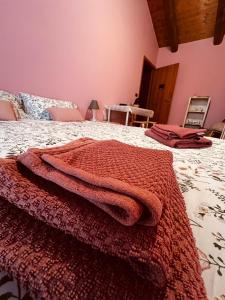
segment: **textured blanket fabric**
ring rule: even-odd
[[[96,141],[89,139],[83,139],[71,143],[65,146],[45,150],[31,149],[18,157],[18,160],[36,174],[55,183],[68,190],[84,197],[108,213],[118,221],[125,225],[132,225],[137,222],[143,224],[153,226],[157,224],[161,216],[163,204],[165,203],[169,190],[169,181],[166,179],[172,175],[172,154],[167,151],[155,151],[127,145],[114,140],[106,141]],[[149,168],[150,164],[152,176],[149,176]]]
[[[49,227],[13,206],[6,201],[0,198],[0,266],[11,275],[19,280],[29,291],[34,298],[49,300],[91,300],[125,299],[128,300],[153,300],[162,299],[165,294],[165,289],[159,290],[155,288],[148,282],[143,280],[134,273],[123,261],[103,254],[99,255],[97,251],[81,243],[60,231]]]
[[[83,276],[80,282],[84,285],[89,287],[89,283],[99,272],[101,280],[105,281],[102,286],[105,290],[105,285],[111,286],[118,295],[109,299],[206,299],[204,287],[200,274],[200,267],[194,241],[185,211],[184,203],[173,172],[167,179],[167,196],[164,203],[161,218],[157,226],[153,227],[138,225],[127,227],[120,224],[94,205],[80,196],[66,190],[33,174],[22,166],[17,166],[15,160],[0,160],[0,196],[7,200],[2,202],[8,207],[10,202],[29,214],[29,226],[22,232],[26,237],[26,230],[31,230],[33,239],[25,242],[31,251],[29,255],[40,254],[39,260],[35,260],[36,266],[23,253],[23,242],[17,243],[18,257],[21,264],[26,266],[25,280],[23,279],[21,265],[14,262],[15,254],[13,248],[7,248],[7,239],[0,251],[0,257],[8,250],[9,260],[3,259],[0,266],[18,276],[33,290],[36,281],[38,280],[37,292],[42,293],[51,280],[62,289],[57,295],[66,291],[67,283],[60,283],[58,272],[49,272],[46,276],[46,284],[44,283],[43,274],[38,270],[42,265],[43,247],[32,248],[36,241],[35,234],[40,230],[31,224],[34,216],[47,232],[54,232],[53,237],[57,238],[59,233],[64,239],[66,235],[68,243],[78,243],[84,252],[83,248],[98,252],[99,259],[107,257],[105,261],[109,269],[101,265],[102,270],[96,269],[95,263],[90,269],[91,271],[87,274],[80,269]],[[20,219],[20,213],[17,209],[11,219],[15,220],[16,224],[8,222],[3,229],[8,232],[15,230],[11,237],[15,239],[20,235],[19,227],[28,217],[25,212]],[[104,299],[105,292],[101,289],[101,282],[93,291],[93,296],[96,292],[100,299]],[[129,282],[133,282],[137,289],[143,289],[139,283],[144,285],[144,290],[141,296],[134,294],[142,292],[129,287]],[[43,245],[47,247],[48,235],[40,231],[40,240],[43,235]],[[154,166],[149,165],[149,180],[153,182],[153,174]],[[55,252],[61,243],[57,241],[54,245],[50,243],[51,251]],[[72,293],[78,293],[80,287],[75,284],[70,288]],[[114,263],[111,256],[120,261],[125,271],[119,269],[120,263]],[[124,272],[123,277],[126,284],[114,278],[120,277],[120,272]],[[56,267],[64,269],[60,259]],[[61,251],[66,251],[66,245],[62,243]],[[68,252],[73,254],[72,248],[68,246]],[[49,287],[48,292],[54,295],[53,290]],[[68,263],[69,255],[62,262]],[[72,297],[63,298],[63,293],[61,299],[76,299]],[[1,218],[5,220],[8,212]],[[29,270],[32,270],[32,274],[29,278]],[[54,231],[50,227],[54,227],[58,229]],[[79,277],[76,273],[78,269],[72,273]],[[134,296],[126,296],[128,292]],[[115,275],[109,276],[110,271]],[[104,268],[109,271],[105,274]],[[88,299],[99,299],[93,297]],[[172,161],[170,166],[172,170]]]

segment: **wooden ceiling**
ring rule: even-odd
[[[179,44],[207,38],[214,36],[214,44],[216,45],[222,42],[225,31],[225,0],[148,0],[149,7],[155,31],[159,46],[160,47],[170,46],[172,52],[177,51]]]

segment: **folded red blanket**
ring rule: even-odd
[[[82,269],[85,264],[82,259],[75,255],[70,264],[70,257],[73,253],[72,246],[68,245],[68,252],[65,243],[74,243],[72,240],[76,239],[100,251],[98,255],[101,262],[102,253],[115,257],[120,262],[120,258],[127,263],[126,275],[131,271],[129,264],[135,272],[143,278],[144,288],[147,286],[146,281],[150,282],[155,286],[149,285],[150,291],[149,299],[157,299],[156,295],[163,299],[162,293],[166,292],[166,299],[206,299],[204,285],[200,275],[200,267],[194,241],[185,210],[185,206],[172,169],[172,160],[160,170],[160,176],[164,177],[164,173],[168,174],[167,179],[161,186],[162,194],[167,193],[163,207],[162,215],[156,227],[150,227],[137,225],[130,227],[123,226],[85,199],[35,175],[22,166],[17,166],[15,160],[0,160],[0,196],[34,217],[27,223],[25,216],[16,211],[12,216],[8,211],[1,215],[2,220],[9,220],[4,228],[4,236],[10,233],[8,245],[6,239],[0,251],[1,262],[0,266],[11,272],[22,280],[29,287],[36,288],[55,299],[70,299],[74,299],[74,295],[80,291],[82,286],[86,286],[90,293],[89,299],[106,299],[104,292],[105,286],[112,287],[118,295],[113,294],[112,299],[146,299],[145,291],[149,293],[148,288],[142,292],[144,296],[139,298],[135,294],[135,290],[127,291],[130,282],[138,289],[143,287],[138,282],[138,276],[131,272],[131,278],[127,285],[123,283],[127,280],[125,274],[124,281],[114,281],[123,269],[119,269],[120,263],[116,264],[110,258],[103,261],[107,263],[98,270],[98,262],[89,268],[89,257],[86,268]],[[48,229],[57,240],[53,244],[50,240],[48,247],[49,235],[35,224],[35,218],[41,221],[47,226],[58,228],[66,238],[64,242],[58,241],[56,231]],[[148,164],[148,178],[155,190],[155,165]],[[59,269],[72,271],[72,276],[66,273],[64,282]],[[57,262],[50,260],[54,258],[54,254],[59,252],[58,248],[62,249]],[[91,293],[92,286],[89,281],[99,280]],[[30,236],[28,229],[32,231],[32,239],[24,240],[20,238]],[[23,231],[19,231],[21,225],[23,229],[23,222],[29,225]],[[10,248],[13,237],[16,242],[14,247]],[[83,258],[83,247],[77,251]],[[57,298],[54,297],[54,286],[57,290]],[[71,291],[71,298],[64,296]],[[79,268],[71,269],[73,265],[79,265]],[[104,268],[109,271],[104,276]],[[46,245],[47,253],[42,249]],[[39,236],[42,243],[40,249]],[[10,222],[17,219],[18,223]],[[60,259],[65,250],[65,256]],[[63,233],[70,233],[69,237]],[[71,277],[70,285],[67,284]],[[123,292],[123,297],[118,293]],[[152,150],[157,154],[157,150]],[[76,244],[73,249],[77,249]],[[112,272],[112,277],[108,276]]]
[[[206,129],[202,129],[186,128],[175,125],[157,124],[155,124],[151,129],[153,132],[158,134],[162,137],[166,139],[181,139],[198,138],[202,136],[203,136],[206,131]]]
[[[196,138],[177,138],[167,139],[163,138],[161,134],[155,133],[155,131],[150,129],[145,131],[145,135],[146,135],[152,138],[165,145],[170,147],[183,149],[186,148],[204,148],[209,147],[212,145],[212,141],[208,139],[202,137]]]
[[[89,139],[84,139],[70,143],[65,146],[42,150],[36,149],[31,149],[18,157],[18,160],[36,174],[59,185],[68,190],[82,196],[109,214],[118,221],[125,225],[132,225],[137,222],[146,225],[153,226],[157,224],[161,216],[163,205],[167,196],[168,189],[167,184],[167,178],[172,171],[172,156],[170,152],[164,151],[158,151],[140,148],[124,144],[114,140],[108,141],[96,141]],[[149,176],[149,165],[152,165],[152,177]]]
[[[99,252],[61,232],[53,228],[47,226],[43,223],[35,219],[6,201],[0,198],[0,268],[6,271],[20,282],[27,289],[34,299],[53,300],[72,300],[76,299],[87,300],[107,300],[111,299],[130,300],[156,300],[163,299],[165,294],[165,288],[158,289],[149,282],[137,276],[133,270],[124,262],[115,257],[110,256]],[[8,299],[6,295],[0,299]]]

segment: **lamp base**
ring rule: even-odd
[[[92,109],[92,117],[91,121],[97,122],[95,121],[97,121],[96,116],[96,109]]]

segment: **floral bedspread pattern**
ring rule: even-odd
[[[213,139],[213,146],[210,148],[197,150],[195,149],[185,149],[183,150],[173,149],[163,145],[144,135],[144,129],[102,122],[93,122],[67,123],[48,121],[19,121],[15,122],[0,122],[0,157],[8,157],[22,153],[31,147],[49,147],[57,145],[62,145],[72,140],[84,137],[89,137],[100,140],[109,139],[115,139],[128,144],[149,148],[158,149],[166,149],[173,152],[174,160],[174,168],[180,188],[183,194],[185,201],[188,215],[196,241],[203,273],[202,274],[209,299],[218,300],[225,300],[225,140]],[[5,290],[5,284],[0,281],[0,296]],[[17,286],[15,285],[15,294],[17,290]]]

